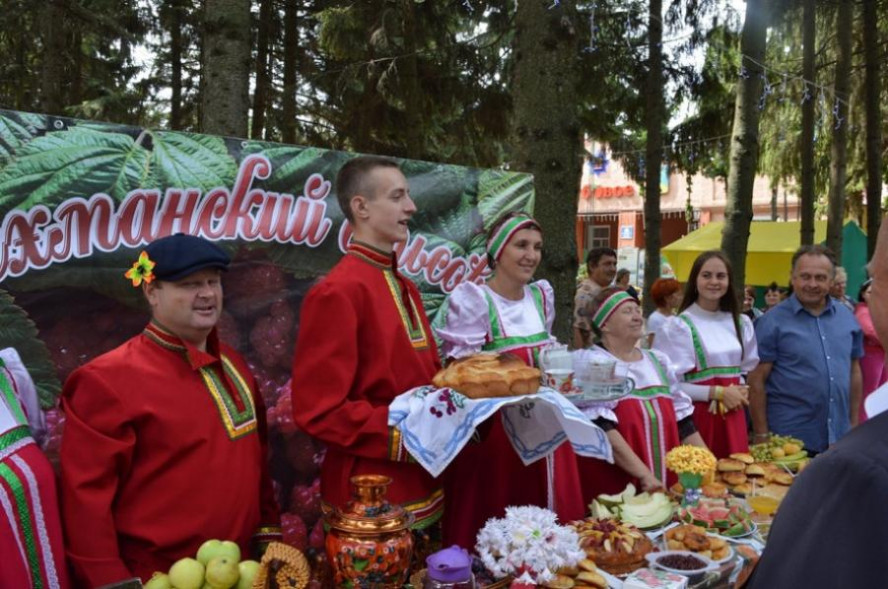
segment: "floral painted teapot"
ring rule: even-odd
[[[332,567],[335,587],[399,587],[407,581],[413,550],[413,537],[409,529],[414,517],[401,506],[390,504],[385,498],[388,485],[392,482],[391,478],[383,475],[367,474],[352,477],[353,497],[345,506],[336,509],[326,515],[326,521],[330,528],[325,544],[327,556]]]

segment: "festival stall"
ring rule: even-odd
[[[745,273],[747,285],[766,286],[775,281],[779,285],[788,285],[792,255],[800,245],[800,221],[783,222],[755,221],[750,226]],[[720,248],[724,221],[715,221],[707,224],[663,248],[663,252],[668,259],[679,281],[686,280],[694,261],[701,252]],[[843,227],[843,244],[841,265],[848,271],[847,293],[855,293],[866,277],[866,236],[856,222],[848,221]],[[819,220],[814,223],[815,232],[814,243],[825,243],[827,221]]]
[[[656,495],[627,489],[618,496],[589,497],[591,517],[568,525],[543,508],[517,507],[484,527],[470,555],[457,550],[434,555],[427,570],[406,568],[411,559],[401,543],[409,518],[384,500],[385,480],[356,481],[354,502],[322,516],[318,472],[326,450],[294,425],[288,384],[302,297],[342,256],[351,234],[330,184],[341,165],[355,154],[256,141],[141,128],[0,110],[0,310],[4,346],[19,351],[37,386],[50,431],[44,451],[56,461],[64,422],[54,403],[69,372],[141,331],[148,318],[146,304],[123,276],[147,242],[180,231],[213,240],[233,257],[233,265],[224,279],[225,307],[219,326],[221,337],[242,353],[256,377],[267,408],[271,471],[282,516],[283,538],[252,572],[255,587],[361,585],[355,579],[371,565],[352,551],[348,564],[323,565],[327,554],[342,550],[356,526],[367,542],[388,542],[396,573],[415,585],[459,587],[473,573],[479,586],[541,585],[553,588],[728,586],[761,548],[766,520],[755,526],[749,512],[756,501],[727,495],[727,483],[701,491],[725,503],[700,513],[687,490],[700,489],[700,483]],[[612,449],[602,433],[575,406],[591,398],[617,398],[629,392],[621,381],[580,388],[555,369],[516,380],[519,387],[498,395],[469,395],[458,375],[445,373],[430,389],[405,392],[392,406],[389,422],[403,430],[407,449],[430,473],[439,474],[482,422],[499,411],[518,426],[510,429],[511,442],[525,464],[539,459],[568,441],[577,453],[610,461]],[[463,281],[479,282],[486,276],[485,231],[506,211],[534,209],[533,179],[527,174],[403,160],[401,164],[417,206],[408,241],[397,250],[400,270],[419,286],[428,317],[435,323],[447,294]],[[207,562],[230,549],[222,539],[210,539],[193,560]],[[682,544],[698,557],[658,562],[650,555]],[[700,531],[685,528],[681,539],[669,531],[682,523],[699,526],[710,553],[688,539]],[[742,464],[750,478],[760,462],[799,452],[790,447]],[[195,571],[190,562],[169,574],[185,584]],[[217,587],[237,576],[229,569],[218,571]],[[430,428],[424,421],[436,411],[447,417]],[[759,500],[758,512],[766,516],[772,502]],[[712,478],[718,469],[714,462],[700,474]],[[706,570],[687,571],[702,562]],[[721,533],[727,540],[706,540]]]

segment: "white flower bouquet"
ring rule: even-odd
[[[505,518],[493,518],[488,520],[477,536],[476,551],[489,571],[497,577],[512,575],[525,581],[530,580],[537,584],[553,579],[556,569],[575,565],[585,557],[585,552],[580,548],[578,534],[571,528],[558,525],[556,514],[546,509],[534,506],[507,507]]]

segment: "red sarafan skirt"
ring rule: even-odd
[[[70,587],[65,558],[54,473],[50,464],[37,445],[31,442],[8,454],[0,449],[0,502],[3,508],[4,517],[0,519],[0,587],[6,588],[27,589],[37,586],[66,589]]]

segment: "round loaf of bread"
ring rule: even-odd
[[[455,361],[437,373],[433,379],[433,384],[439,388],[450,388],[470,398],[479,398],[513,396],[532,394],[537,392],[540,382],[540,370],[527,366],[519,357],[509,354],[500,354],[482,353],[466,357]]]

